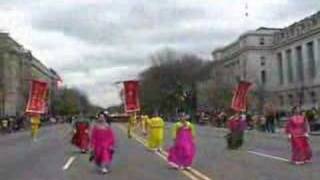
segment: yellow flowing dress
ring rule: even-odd
[[[154,117],[150,119],[149,119],[147,123],[148,131],[148,148],[152,150],[161,148],[162,144],[163,146],[164,134],[164,120],[160,117]]]
[[[147,123],[149,120],[149,119],[148,115],[143,115],[141,118],[141,124],[142,132],[144,135],[148,132],[146,132],[147,127]]]
[[[128,133],[127,131],[128,138],[132,138],[132,132],[137,122],[137,120],[136,115],[133,115],[129,117],[128,124],[128,129],[127,127],[128,131]]]
[[[37,139],[36,138],[39,131],[40,121],[40,116],[34,116],[32,117],[31,118],[31,135],[33,139]]]

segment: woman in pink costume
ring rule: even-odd
[[[307,119],[302,115],[301,116],[300,108],[296,107],[294,107],[292,111],[293,112],[293,116],[289,119],[286,125],[285,129],[289,139],[291,141],[292,151],[292,159],[291,157],[292,163],[293,163],[298,165],[303,164],[310,162],[311,162],[312,154],[311,148],[309,144],[308,134],[309,130],[309,127]]]
[[[99,113],[97,122],[93,125],[91,133],[91,140],[92,156],[91,158],[100,169],[103,174],[108,173],[113,157],[114,150],[115,146],[115,138],[112,128],[111,130],[111,125],[109,117],[104,113]]]
[[[182,113],[180,116],[180,121],[175,124],[173,128],[173,134],[174,144],[169,150],[168,161],[171,166],[175,168],[185,169],[190,167],[192,164],[195,154],[196,150],[195,143],[195,133],[194,126],[186,119],[190,118],[186,114]]]

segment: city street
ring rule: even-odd
[[[320,136],[312,136],[312,143],[314,151],[314,163],[303,166],[294,166],[285,161],[289,156],[289,147],[285,138],[279,135],[270,135],[253,132],[247,133],[245,146],[240,151],[228,151],[225,149],[224,130],[210,127],[197,127],[197,144],[198,146],[197,157],[192,169],[187,171],[178,171],[168,168],[164,158],[165,152],[159,153],[147,152],[143,145],[144,140],[140,137],[138,132],[130,141],[126,136],[126,130],[123,124],[114,124],[113,126],[116,132],[118,144],[114,162],[111,173],[106,175],[99,174],[94,167],[88,160],[89,154],[80,154],[70,144],[70,129],[69,125],[61,125],[44,127],[37,142],[32,142],[27,132],[23,132],[0,137],[0,170],[1,178],[9,180],[27,179],[30,180],[61,180],[65,179],[69,180],[114,179],[121,180],[132,179],[136,180],[187,179],[216,179],[231,180],[235,179],[244,180],[279,180],[283,179],[298,180],[315,180],[319,179],[320,162]],[[166,141],[165,150],[171,144],[170,137],[170,123],[166,129]]]

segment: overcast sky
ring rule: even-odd
[[[194,53],[205,58],[210,58],[210,52],[215,48],[234,41],[244,31],[257,28],[261,26],[272,27],[285,27],[320,10],[320,0],[175,0],[36,0],[0,0],[0,29],[7,32],[22,45],[31,50],[33,54],[45,64],[59,72],[63,78],[65,85],[79,88],[87,93],[92,102],[105,107],[119,103],[118,88],[112,83],[121,80],[136,78],[139,72],[150,65],[148,56],[160,49],[168,47],[183,52]],[[245,17],[245,5],[247,1],[249,17]]]

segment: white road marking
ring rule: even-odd
[[[204,180],[211,180],[211,178],[210,178],[197,170],[193,168],[191,168],[187,170],[194,174],[198,177],[199,177]],[[168,155],[169,154],[165,151],[161,150],[160,153],[158,152],[156,152],[160,154],[165,156],[166,158]]]
[[[198,178],[189,172],[185,170],[181,170],[183,171],[179,171],[181,172],[192,180],[199,180],[199,178]],[[163,154],[159,153],[161,152],[156,151],[155,154],[156,154],[164,160],[167,161],[167,157]]]
[[[75,156],[71,156],[63,167],[62,169],[65,171],[66,170],[69,168],[76,158]]]
[[[182,173],[188,177],[193,180],[210,180],[212,179],[208,177],[202,173],[195,169],[191,168],[190,169],[181,171]],[[146,143],[147,144],[145,139],[132,132],[132,137],[137,141],[142,144],[146,147],[147,147]],[[155,155],[156,154],[160,157],[166,161],[167,161],[167,159],[168,153],[166,151],[162,150],[159,151],[161,152],[155,151]],[[118,127],[125,132],[126,132],[126,128],[120,125]]]
[[[248,153],[255,154],[255,155],[264,157],[273,159],[282,161],[287,162],[289,162],[289,160],[284,158],[275,156],[262,153],[253,151],[247,151]]]

